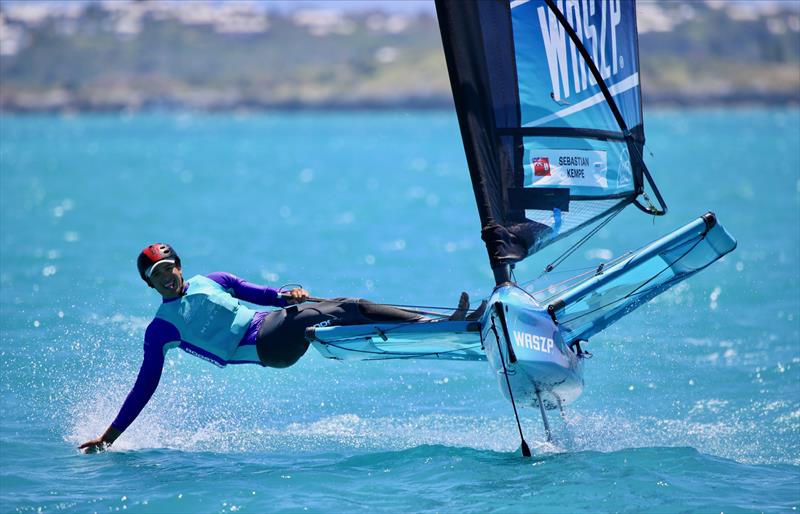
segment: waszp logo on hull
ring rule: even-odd
[[[551,353],[554,345],[553,339],[528,333],[527,332],[513,331],[514,340],[514,344],[519,347],[531,349],[547,353]]]
[[[591,56],[604,80],[616,74],[624,65],[624,61],[618,54],[616,30],[622,20],[620,0],[556,0],[556,6],[565,17]],[[595,86],[596,82],[572,40],[557,19],[554,13],[543,6],[537,9],[538,17],[552,85],[553,98],[557,101],[570,97],[571,93],[582,93],[590,85]],[[599,28],[593,21],[599,11],[600,17]],[[609,38],[611,51],[609,56],[606,49]]]

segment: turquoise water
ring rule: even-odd
[[[639,246],[712,209],[740,243],[737,251],[590,341],[585,393],[553,425],[557,441],[547,444],[536,412],[524,411],[523,428],[535,457],[522,460],[511,406],[503,400],[485,362],[328,362],[312,350],[294,367],[280,371],[242,365],[220,369],[184,353],[170,352],[161,385],[145,411],[107,454],[79,455],[74,446],[101,433],[114,417],[137,373],[143,332],[160,300],[140,282],[133,263],[140,248],[154,240],[170,241],[181,254],[187,275],[223,270],[272,286],[299,282],[317,296],[361,296],[384,302],[450,306],[463,288],[478,300],[492,285],[455,118],[453,113],[85,116],[59,117],[4,117],[0,119],[1,307],[0,511],[7,512],[263,512],[415,511],[430,512],[796,512],[800,497],[800,111],[745,110],[648,113],[648,162],[672,210],[666,218],[653,219],[630,208],[576,253],[575,267]],[[518,266],[518,279],[534,278],[558,249],[550,249]]]

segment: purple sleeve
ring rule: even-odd
[[[214,272],[207,276],[219,284],[236,298],[255,304],[266,306],[286,307],[289,304],[282,298],[280,298],[278,290],[266,286],[262,286],[247,282],[229,273],[223,272]]]
[[[137,379],[111,426],[122,432],[134,421],[151,398],[159,383],[164,363],[164,345],[170,342],[181,340],[178,330],[171,324],[161,319],[155,319],[148,327],[145,334],[144,357]]]

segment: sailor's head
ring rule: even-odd
[[[150,287],[154,288],[163,298],[173,298],[179,296],[182,292],[184,285],[183,277],[181,271],[181,259],[170,245],[162,243],[156,243],[148,246],[142,250],[137,259],[137,267],[141,277]]]

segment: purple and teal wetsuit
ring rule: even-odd
[[[218,365],[253,363],[261,364],[256,347],[258,333],[263,320],[270,312],[253,311],[237,303],[237,299],[264,306],[286,307],[287,302],[279,296],[279,292],[275,289],[250,283],[228,273],[216,272],[205,277],[197,276],[187,281],[183,296],[164,300],[155,318],[146,329],[144,341],[144,358],[136,381],[112,425],[117,430],[124,431],[139,414],[155,391],[159,383],[167,350],[176,347]],[[212,309],[205,308],[193,316],[208,316],[210,310],[222,313],[216,318],[223,318],[233,310],[238,316],[227,316],[231,320],[219,319],[223,325],[229,320],[232,326],[239,324],[238,330],[218,330],[231,351],[221,351],[217,348],[204,348],[200,340],[203,336],[203,325],[192,331],[185,320],[193,315],[185,311],[195,310],[210,304]],[[174,311],[181,310],[184,320],[179,320],[160,315],[165,306],[175,305]],[[202,293],[193,295],[195,289],[213,289],[215,283],[222,290],[211,296]],[[218,305],[225,295],[229,297],[228,310]],[[196,295],[198,301],[192,301]]]
[[[146,331],[144,345],[144,358],[136,382],[111,426],[122,432],[132,423],[150,399],[159,384],[167,350],[176,347],[221,367],[231,364],[253,363],[278,368],[292,366],[309,348],[305,336],[306,328],[325,322],[343,325],[377,322],[416,322],[425,319],[419,314],[354,298],[340,298],[265,312],[252,310],[237,301],[241,300],[264,306],[286,307],[287,303],[275,289],[250,283],[228,273],[218,272],[206,276],[198,275],[187,280],[182,296],[164,300]]]

